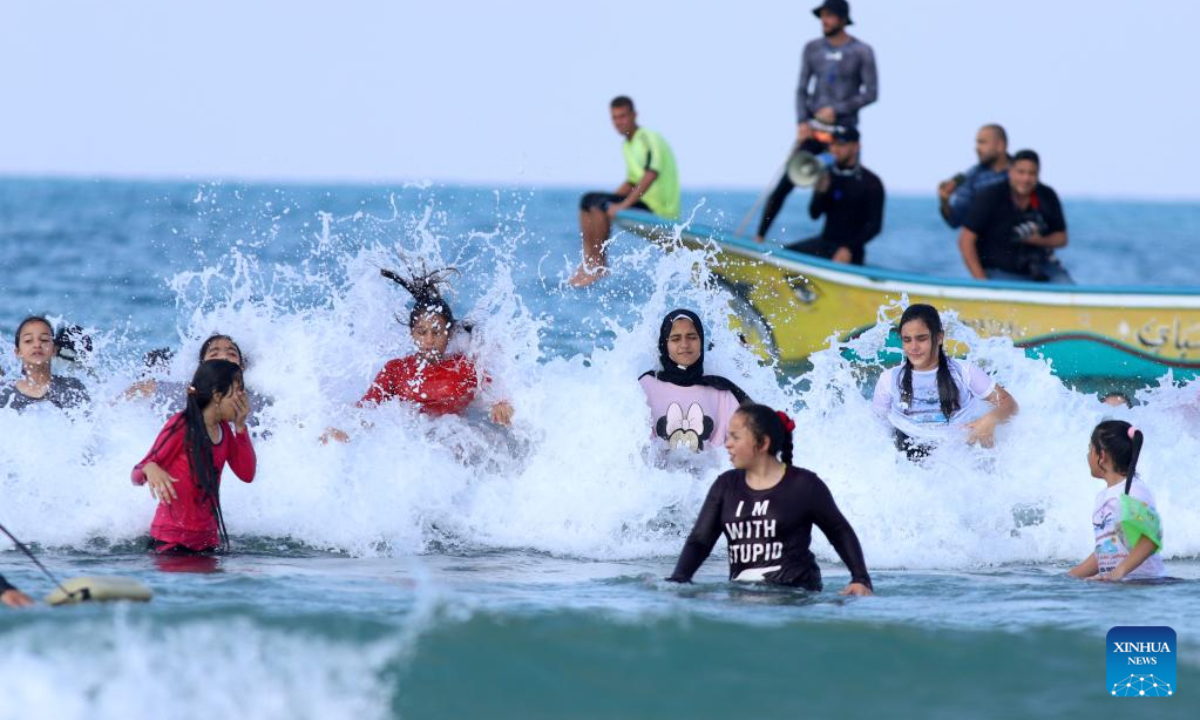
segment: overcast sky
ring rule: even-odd
[[[615,187],[622,178],[619,140],[608,120],[608,102],[616,93],[634,96],[642,125],[661,131],[674,148],[685,188],[762,188],[778,166],[794,135],[794,92],[802,46],[820,33],[808,2],[703,0],[608,3],[518,0],[494,3],[477,0],[323,2],[256,0],[58,2],[0,3],[0,174],[161,178],[464,182],[489,186],[572,185]],[[1001,121],[1016,147],[1033,147],[1043,155],[1043,180],[1072,196],[1200,198],[1197,89],[1200,64],[1200,1],[1168,0],[1144,6],[1127,0],[854,0],[851,32],[875,48],[881,76],[880,101],[862,112],[864,160],[894,192],[929,192],[938,180],[974,163],[973,134],[982,122]]]

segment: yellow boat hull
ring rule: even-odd
[[[652,239],[709,251],[711,270],[737,299],[737,312],[746,334],[757,346],[786,364],[803,362],[809,355],[828,346],[828,338],[847,339],[874,325],[881,309],[907,295],[910,302],[923,302],[958,312],[960,319],[984,337],[1005,336],[1034,356],[1048,358],[1059,376],[1121,378],[1149,380],[1172,370],[1177,378],[1190,378],[1200,372],[1200,289],[1146,289],[1048,285],[1036,283],[942,279],[874,268],[843,265],[775,247],[764,246],[696,225],[681,231],[668,222],[646,213],[626,212],[619,215],[618,225]]]

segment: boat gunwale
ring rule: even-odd
[[[658,230],[658,240],[679,240],[702,244],[713,243],[721,251],[791,271],[849,286],[889,293],[931,296],[952,299],[1063,306],[1181,309],[1200,309],[1200,287],[1155,287],[1059,285],[1032,282],[943,278],[869,266],[855,266],[838,263],[778,247],[767,247],[704,225],[680,223],[663,219],[643,211],[621,211],[616,218],[620,227],[635,232],[642,228]],[[662,237],[662,231],[670,232],[670,237]]]

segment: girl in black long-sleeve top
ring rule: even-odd
[[[689,582],[723,532],[728,542],[731,580],[760,581],[818,591],[822,589],[821,572],[809,548],[813,524],[821,529],[851,572],[851,581],[841,594],[872,595],[872,585],[856,534],[837,507],[827,486],[812,472],[791,466],[793,421],[763,405],[745,405],[733,416],[725,444],[735,469],[720,475],[712,486],[695,525],[685,545],[670,581]]]

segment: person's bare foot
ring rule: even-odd
[[[575,273],[568,281],[569,286],[580,288],[586,287],[592,284],[608,273],[608,269],[603,265],[591,265],[586,262],[579,267]]]

